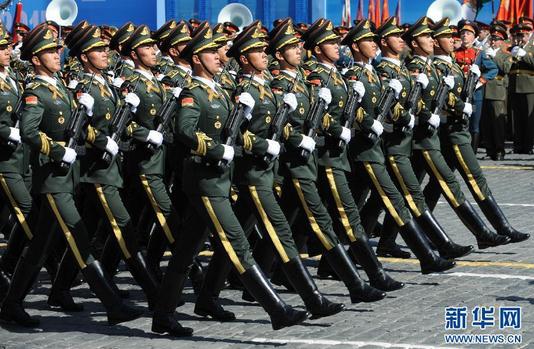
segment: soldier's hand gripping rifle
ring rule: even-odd
[[[393,106],[397,99],[395,95],[395,90],[390,86],[388,86],[382,95],[377,105],[378,115],[376,120],[382,124],[383,124],[390,113]],[[366,137],[372,144],[376,144],[379,140],[380,136],[375,133],[371,130],[368,130],[366,136]],[[399,72],[392,78],[394,79],[398,79]],[[405,62],[404,61],[399,70],[400,72],[404,66]]]
[[[408,111],[410,115],[416,115],[419,101],[421,101],[423,88],[422,83],[417,82],[410,92],[407,99],[406,106]],[[426,75],[428,71],[428,67],[432,64],[432,60],[430,56],[420,73]],[[427,132],[431,134],[434,132],[435,128],[426,122],[427,126]],[[405,125],[402,130],[404,132],[408,131]]]
[[[226,120],[222,135],[222,139],[224,139],[224,144],[228,146],[234,146],[239,135],[241,130],[241,126],[245,117],[245,111],[247,107],[239,102],[235,104],[227,120]],[[229,162],[224,159],[218,161],[216,166],[220,169],[224,169],[229,166]],[[253,75],[251,74],[246,91],[247,93],[250,88],[253,77]]]
[[[356,112],[360,105],[359,96],[356,92],[352,86],[356,81],[360,81],[365,68],[362,68],[358,74],[355,81],[350,84],[351,85],[347,102],[343,111],[343,115],[345,120],[344,128],[345,127],[351,130],[353,125],[356,118]],[[342,150],[346,145],[345,140],[339,140],[338,147]]]
[[[447,101],[450,89],[444,78],[442,79],[439,84],[433,104],[434,105],[433,114],[440,115],[443,113],[443,110]],[[436,128],[428,123],[428,130],[435,133]],[[451,69],[447,69],[444,75],[445,77],[449,75]]]
[[[87,111],[86,107],[80,104],[78,106],[70,119],[69,123],[65,131],[67,140],[66,145],[67,148],[75,149],[79,148],[80,143],[85,143],[85,140],[80,139],[87,124]],[[59,170],[62,175],[66,175],[70,168],[71,164],[64,161],[59,161]],[[95,75],[93,73],[91,76],[90,82],[81,89],[81,93],[88,93],[92,86],[93,80]]]
[[[111,126],[112,132],[110,138],[118,144],[127,127],[131,120],[132,112],[132,106],[125,102],[120,107],[116,109],[114,114],[112,118],[112,122]],[[115,156],[108,152],[104,152],[102,156],[102,160],[108,165],[112,162]],[[125,84],[125,89],[130,93],[135,93],[137,89],[139,83],[141,79],[139,78],[136,82],[134,86],[130,90],[130,86]]]
[[[164,140],[168,139],[173,136],[168,134],[168,128],[173,117],[178,107],[178,97],[173,94],[160,108],[156,116],[156,120],[159,120],[159,124],[156,129],[156,131],[162,134]],[[149,143],[146,148],[153,154],[156,152],[159,147],[155,144]],[[189,73],[175,88],[183,89],[188,79]]]
[[[14,128],[19,128],[20,126],[20,114],[22,110],[23,102],[22,94],[21,92],[21,96],[18,98],[17,103],[13,112],[17,121],[16,122],[14,126]],[[19,142],[11,140],[9,140],[5,142],[6,144],[12,151],[16,149],[19,144]],[[26,76],[23,81],[23,86],[25,87],[31,79],[31,77],[27,76]]]
[[[283,103],[282,107],[278,109],[276,113],[273,118],[270,128],[269,133],[269,139],[274,141],[278,141],[283,131],[284,126],[287,122],[288,115],[290,108],[289,104]],[[296,83],[298,76],[298,72],[297,74],[289,85],[286,93],[291,93]],[[275,157],[268,153],[264,155],[263,160],[264,163],[268,164],[273,161]]]
[[[479,77],[474,72],[470,70],[463,88],[462,94],[462,98],[465,103],[473,104],[473,97]],[[470,115],[463,113],[462,116],[462,120],[465,124],[468,122]],[[482,52],[482,50],[477,53],[477,54],[473,61],[475,65]]]
[[[308,130],[306,135],[316,141],[317,137],[317,131],[320,126],[321,122],[326,110],[326,101],[318,97],[314,102],[311,107],[305,120],[304,124]],[[300,157],[306,161],[312,153],[306,149],[302,149],[300,152]],[[329,73],[327,80],[324,84],[320,84],[322,88],[328,86],[334,72],[335,68],[332,68]]]

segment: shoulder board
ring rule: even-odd
[[[40,82],[36,82],[34,81],[30,83],[26,86],[27,91],[28,90],[34,90],[38,88],[41,84]]]
[[[191,90],[195,88],[200,87],[200,84],[199,84],[195,82],[193,84],[193,82],[191,83],[187,86],[189,90]]]
[[[131,81],[129,82],[134,82],[138,80],[141,76],[140,74],[133,74],[129,76],[128,76],[126,80]]]

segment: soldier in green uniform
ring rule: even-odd
[[[481,124],[483,129],[482,132],[484,136],[487,155],[493,160],[503,160],[505,156],[505,137],[507,113],[507,102],[508,76],[514,59],[506,49],[504,41],[508,40],[508,34],[506,28],[499,25],[491,26],[490,47],[485,50],[486,54],[491,57],[496,64],[499,70],[498,75],[493,79],[488,81],[485,87],[485,103],[483,107],[482,119]]]
[[[61,81],[56,79],[55,75],[60,69],[59,43],[55,40],[51,30],[46,25],[35,28],[26,38],[21,50],[21,58],[31,61],[36,73],[36,78],[23,94],[23,109],[21,113],[21,139],[31,147],[34,171],[33,190],[41,196],[41,206],[37,229],[28,247],[20,258],[12,278],[12,283],[0,310],[0,318],[6,321],[12,321],[23,326],[32,327],[38,325],[39,321],[31,317],[24,310],[22,302],[35,280],[54,239],[55,230],[50,231],[49,223],[53,221],[57,222],[67,242],[68,247],[83,275],[93,291],[106,307],[109,323],[114,324],[135,319],[140,315],[138,311],[124,304],[117,293],[110,278],[96,259],[91,255],[88,234],[75,205],[74,195],[79,179],[79,164],[76,149],[66,147],[66,128],[70,122],[77,104],[81,104],[80,109],[91,115],[94,101],[90,95],[82,93],[76,102]],[[60,164],[69,169],[65,175],[60,169]]]
[[[33,235],[28,220],[32,205],[32,199],[23,177],[25,172],[25,159],[28,155],[24,145],[21,141],[18,116],[15,111],[22,93],[22,87],[9,75],[10,58],[10,46],[12,42],[8,32],[0,24],[0,178],[1,196],[9,208],[11,213],[16,219],[9,237],[8,245],[0,260],[0,300],[4,297],[8,290],[10,282],[10,276],[13,271],[18,258],[26,241],[32,239]]]
[[[224,23],[219,23],[214,27],[213,32],[214,41],[220,44],[219,50],[218,51],[220,60],[222,65],[222,69],[217,78],[219,84],[231,95],[237,88],[237,83],[233,75],[229,72],[230,66],[229,61],[230,63],[231,57],[227,57],[227,53],[230,47],[229,43],[231,43],[230,39],[227,34],[224,30]]]
[[[465,82],[458,64],[452,61],[450,56],[453,48],[452,34],[446,21],[437,22],[433,37],[438,41],[435,50],[436,58],[433,63],[439,74],[447,79],[452,76],[451,86],[445,111],[442,116],[442,123],[439,132],[442,153],[450,169],[457,169],[461,175],[482,211],[497,233],[496,240],[506,241],[505,237],[509,237],[512,242],[520,242],[529,238],[529,234],[522,233],[514,229],[507,220],[494,198],[471,145],[471,136],[468,129],[468,123],[470,104],[462,100],[462,91],[465,87]],[[440,184],[435,180],[431,180],[425,189],[425,194],[428,206],[434,209],[441,193]],[[479,68],[473,64],[470,69],[475,71]]]
[[[114,80],[113,85],[117,87],[121,86],[125,79],[131,76],[135,67],[133,62],[129,56],[122,55],[122,46],[135,30],[135,27],[132,22],[126,22],[123,26],[119,28],[110,41],[109,48],[119,54],[113,66],[111,66]]]
[[[156,41],[159,50],[157,63],[153,70],[157,77],[160,81],[174,66],[174,62],[171,56],[170,58],[167,51],[162,50],[161,46],[163,42],[169,35],[173,29],[177,27],[177,23],[173,18],[165,23],[156,31],[152,34],[152,38]]]
[[[448,165],[441,151],[440,137],[437,130],[440,126],[440,115],[436,114],[434,99],[440,83],[452,90],[461,86],[455,86],[463,81],[463,74],[443,75],[438,68],[438,64],[430,65],[429,56],[434,54],[434,40],[431,35],[433,31],[429,26],[428,17],[422,17],[403,36],[415,55],[407,64],[408,69],[415,74],[426,70],[430,85],[424,90],[421,105],[416,117],[416,126],[413,137],[414,143],[412,160],[415,172],[421,184],[427,172],[430,176],[430,181],[437,185],[436,189],[444,194],[448,202],[465,225],[477,239],[478,247],[482,249],[508,243],[509,238],[496,234],[489,229],[466,199],[454,174]],[[452,33],[437,26],[436,41],[444,40],[448,44],[453,45]],[[423,192],[428,206],[432,210],[436,204],[429,203],[428,185]],[[437,63],[453,67],[452,58],[442,59]],[[442,52],[437,45],[436,55],[441,56]],[[473,111],[469,107],[465,107],[466,112]],[[460,112],[464,111],[463,105],[460,109]],[[460,68],[456,65],[456,69],[460,72]],[[452,101],[450,95],[448,103]],[[437,56],[436,60],[442,58]],[[446,38],[441,38],[442,34]]]
[[[406,113],[398,113],[398,117],[387,117],[380,121],[375,119],[379,112],[389,115],[390,111],[385,110],[379,111],[379,102],[384,98],[383,93],[394,93],[394,97],[398,102],[404,85],[396,78],[390,79],[387,85],[383,83],[375,69],[370,63],[376,53],[377,47],[374,41],[376,36],[371,29],[371,23],[367,20],[363,20],[347,34],[343,43],[349,47],[357,65],[347,71],[346,76],[348,80],[359,78],[365,89],[365,93],[362,97],[357,114],[357,122],[356,135],[349,145],[349,152],[352,162],[352,186],[356,202],[362,202],[370,187],[378,193],[382,205],[391,216],[400,232],[403,239],[419,260],[423,274],[446,270],[454,267],[455,263],[451,261],[447,261],[435,254],[430,247],[428,242],[418,223],[411,217],[409,209],[405,205],[404,200],[387,171],[384,154],[381,148],[380,137],[384,129],[381,123],[395,124],[396,128],[409,125],[411,117]],[[389,125],[392,132],[394,126]]]
[[[423,229],[425,234],[437,248],[442,258],[452,259],[467,255],[473,250],[473,246],[461,246],[454,243],[448,236],[426,205],[423,191],[415,174],[410,159],[412,152],[412,139],[417,103],[412,112],[407,104],[416,83],[420,84],[421,90],[427,89],[429,82],[427,75],[421,72],[412,77],[409,71],[401,62],[401,54],[406,46],[401,36],[405,31],[397,25],[395,17],[392,17],[377,29],[382,58],[376,69],[383,83],[388,83],[392,79],[396,79],[401,82],[402,88],[399,98],[391,111],[392,119],[384,123],[383,145],[387,168],[390,175],[403,195],[406,203],[412,215]],[[386,214],[378,249],[385,245],[389,246],[395,243],[396,233],[396,227],[394,219],[390,214]],[[374,192],[369,202],[378,201],[377,196]]]
[[[232,161],[234,157],[234,148],[226,144],[221,133],[233,107],[230,96],[212,80],[221,68],[217,50],[219,45],[212,40],[212,32],[209,27],[200,26],[182,53],[182,57],[188,60],[194,69],[193,83],[184,89],[179,102],[181,107],[178,112],[176,129],[179,139],[192,151],[184,161],[183,188],[190,201],[190,211],[184,224],[184,229],[175,247],[160,289],[159,299],[153,316],[152,331],[160,333],[168,333],[175,336],[191,336],[192,329],[182,327],[176,320],[174,313],[192,262],[206,236],[205,228],[207,224],[213,233],[217,249],[223,250],[231,261],[243,284],[269,314],[274,329],[295,325],[305,320],[308,315],[306,311],[298,311],[289,306],[279,297],[255,263],[249,250],[249,246],[241,226],[232,209],[229,196],[231,183]],[[243,106],[245,114],[249,114],[254,106],[250,94],[243,94],[238,97]]]
[[[509,76],[509,83],[510,95],[512,114],[514,121],[514,150],[518,153],[532,154],[534,141],[534,43],[532,31],[532,27],[525,23],[514,25],[510,32],[513,35],[515,44],[511,50],[511,53],[514,59]]]

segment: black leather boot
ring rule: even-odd
[[[415,219],[430,240],[437,248],[442,258],[451,259],[459,258],[470,254],[474,249],[473,245],[464,246],[454,243],[449,237],[430,211],[426,210],[420,216]]]
[[[330,279],[334,280],[341,281],[341,280],[337,274],[332,268],[327,259],[325,255],[323,254],[320,259],[318,264],[317,271],[317,276],[321,279]]]
[[[194,310],[195,314],[206,317],[210,316],[214,319],[221,322],[227,322],[235,320],[235,313],[225,310],[219,302],[219,296],[220,292],[224,287],[226,279],[232,268],[232,264],[228,258],[224,253],[214,253],[214,254],[209,264],[202,286],[198,295]]]
[[[323,254],[332,268],[343,282],[349,290],[351,301],[352,303],[365,302],[374,302],[382,299],[387,295],[383,292],[378,290],[373,287],[368,285],[361,279],[355,266],[341,243],[339,244]]]
[[[0,310],[0,319],[7,322],[14,322],[24,327],[35,327],[39,325],[39,320],[30,316],[25,310],[22,304],[25,297],[31,288],[37,276],[40,269],[40,265],[34,265],[27,262],[23,255],[21,256],[13,274],[10,287],[5,297]]]
[[[292,284],[288,279],[282,268],[281,263],[276,262],[278,263],[275,263],[275,267],[273,269],[272,275],[270,280],[274,284],[279,286],[283,286],[285,288],[290,292],[296,292],[296,291]]]
[[[485,249],[491,247],[508,244],[511,240],[509,237],[497,234],[491,231],[482,220],[478,214],[466,199],[461,205],[454,209],[456,213],[464,224],[476,238],[479,249]]]
[[[402,237],[408,246],[416,256],[420,263],[422,275],[436,272],[441,272],[453,268],[456,264],[454,261],[446,260],[437,255],[431,248],[426,237],[419,226],[414,219],[413,219],[405,223],[406,224],[399,229]]]
[[[193,260],[193,263],[189,274],[189,278],[191,281],[194,292],[194,293],[198,295],[202,287],[202,286],[204,279],[204,273],[200,259],[196,256]]]
[[[147,246],[147,253],[146,260],[149,267],[152,271],[160,282],[163,274],[160,267],[160,263],[164,255],[168,242],[161,229],[162,228],[157,227],[150,236]]]
[[[73,282],[80,270],[70,250],[66,250],[60,263],[57,275],[52,285],[48,300],[48,304],[53,307],[59,307],[66,312],[80,312],[84,310],[83,305],[75,303],[70,292]]]
[[[368,276],[370,285],[375,288],[384,291],[394,291],[403,288],[405,284],[397,281],[392,278],[386,273],[376,255],[370,246],[366,235],[364,233],[362,236],[357,238],[358,239],[350,244],[350,250],[351,252],[362,267]]]
[[[307,310],[312,314],[311,319],[315,319],[336,314],[344,310],[345,306],[340,303],[334,303],[327,299],[318,289],[309,272],[302,262],[300,258],[296,257],[281,265],[282,269],[292,284],[294,288],[303,300]]]
[[[105,242],[104,247],[102,251],[101,256],[99,260],[107,275],[112,279],[117,274],[119,265],[121,259],[121,255],[120,248],[115,237],[110,235],[109,235]],[[122,299],[126,299],[130,298],[130,294],[128,290],[119,289],[117,285],[113,281],[112,286],[118,294]]]
[[[258,267],[254,265],[239,276],[243,284],[249,292],[258,302],[270,316],[272,328],[275,330],[299,324],[306,320],[309,316],[308,312],[297,310],[285,303],[274,290],[265,276]]]
[[[153,310],[153,308],[156,302],[159,287],[159,283],[156,278],[148,267],[144,257],[141,252],[137,252],[136,254],[131,256],[131,258],[125,260],[125,262],[128,267],[128,269],[139,286],[141,287],[147,298],[149,310]]]
[[[510,242],[514,243],[523,241],[527,240],[530,236],[530,234],[520,232],[513,228],[502,211],[499,206],[496,202],[491,192],[484,201],[479,202],[479,206],[486,217],[498,234],[510,237]]]
[[[477,154],[479,146],[480,140],[480,133],[471,133],[472,140],[471,141],[472,148],[475,154]]]
[[[167,333],[172,336],[177,337],[187,337],[193,335],[193,328],[183,327],[174,317],[177,306],[180,301],[183,288],[191,266],[189,266],[182,270],[168,269],[162,281],[158,296],[158,300],[155,307],[152,324],[152,331],[158,333]]]
[[[13,229],[9,235],[9,239],[6,248],[3,253],[0,260],[0,265],[3,270],[9,275],[13,274],[15,268],[18,260],[21,255],[25,245],[28,240],[24,234],[22,230],[17,224],[11,227]]]
[[[95,260],[82,269],[82,274],[92,290],[101,301],[107,311],[108,323],[112,325],[136,319],[142,315],[142,311],[134,308],[124,303],[117,292],[109,275],[107,275],[99,261]]]
[[[7,294],[11,283],[11,280],[9,274],[5,272],[1,266],[0,267],[0,303],[4,298]]]
[[[377,256],[384,257],[389,257],[405,259],[409,259],[412,255],[410,253],[401,249],[399,245],[396,244],[396,238],[398,233],[398,229],[396,224],[390,216],[386,215],[382,229],[382,234],[379,240],[376,252]]]

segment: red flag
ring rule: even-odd
[[[12,33],[13,41],[15,44],[21,39],[16,32],[15,27],[16,24],[21,23],[21,19],[23,8],[22,1],[19,0],[16,6],[15,13],[12,26]]]
[[[375,24],[378,28],[381,24],[381,4],[380,0],[378,0],[376,1],[375,12]]]
[[[385,22],[389,17],[389,11],[388,0],[383,0],[382,17],[382,22]]]
[[[350,0],[345,0],[343,10],[341,24],[343,26],[350,27],[351,23],[351,17]]]
[[[369,0],[368,11],[368,19],[372,22],[374,23],[375,21],[375,0]]]
[[[363,14],[363,0],[359,0],[357,15],[356,19],[359,21],[363,20],[364,19]]]
[[[399,24],[403,23],[401,21],[401,0],[398,0],[396,10],[395,16],[397,20],[398,25]]]

